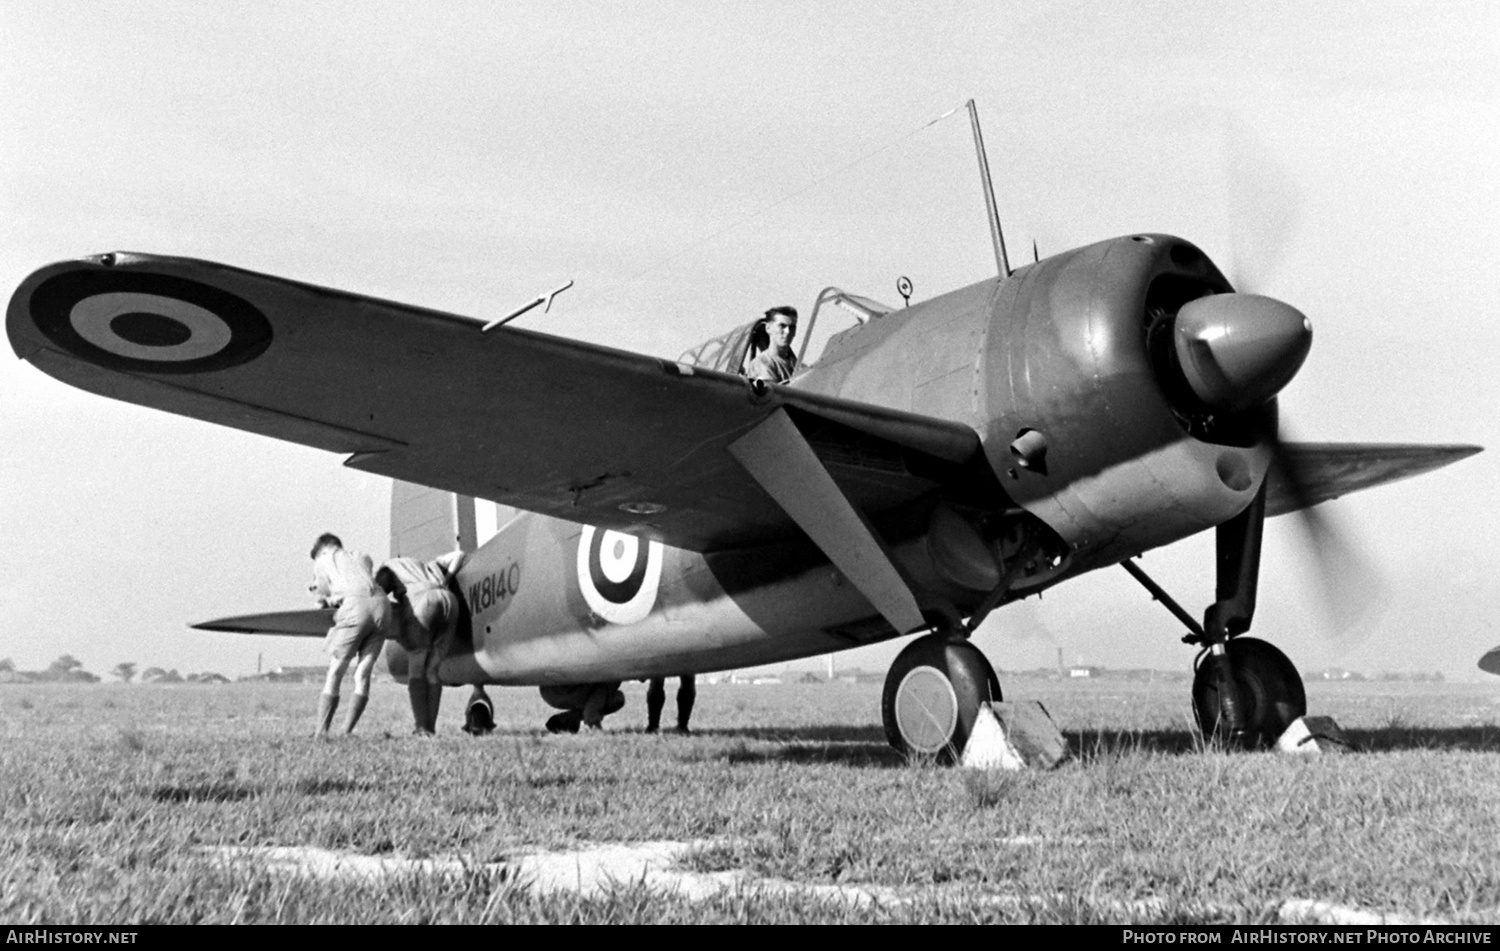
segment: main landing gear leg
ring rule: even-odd
[[[889,743],[905,755],[932,756],[945,763],[958,760],[972,730],[981,704],[1003,699],[997,677],[981,651],[955,631],[942,631],[918,637],[897,656],[886,678],[882,700],[882,719]]]
[[[1238,746],[1244,741],[1246,724],[1240,696],[1239,680],[1235,676],[1235,655],[1228,650],[1230,635],[1220,609],[1223,602],[1216,602],[1207,609],[1205,616],[1206,645],[1208,656],[1195,672],[1195,713],[1204,736]],[[1199,704],[1198,677],[1206,671],[1214,682],[1214,708],[1208,712]]]

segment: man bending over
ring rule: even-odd
[[[394,634],[392,604],[373,578],[373,563],[367,555],[345,550],[338,536],[324,532],[312,548],[314,583],[310,587],[320,606],[336,608],[334,623],[326,637],[325,645],[331,658],[319,706],[317,736],[327,737],[338,704],[341,685],[346,670],[354,663],[354,696],[348,709],[343,734],[351,733],[367,705],[374,666],[386,638]]]

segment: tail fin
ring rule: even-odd
[[[517,509],[451,493],[401,481],[393,481],[391,511],[391,556],[406,556],[424,560],[434,558],[458,548],[471,552],[483,544],[518,513]]]
[[[390,524],[391,528],[390,552],[393,557],[398,555],[428,560],[458,548],[471,552],[477,547],[475,507],[473,498],[400,481],[393,481]]]

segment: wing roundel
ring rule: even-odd
[[[273,334],[270,322],[252,304],[217,287],[176,276],[109,268],[63,271],[39,283],[31,293],[30,311],[37,330],[62,351],[99,366],[115,370],[170,374],[198,373],[224,369],[256,359],[270,345]]]
[[[733,457],[727,447],[786,406],[853,505],[874,519],[971,470],[964,465],[979,454],[979,437],[968,425],[783,387],[756,386],[737,376],[507,326],[482,334],[481,321],[188,259],[117,253],[51,265],[32,274],[12,295],[6,329],[15,352],[55,378],[97,394],[344,454],[349,466],[422,486],[496,502],[700,552],[742,547],[793,537],[798,526]],[[602,592],[613,591],[608,553],[601,551]]]

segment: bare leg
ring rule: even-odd
[[[362,644],[354,668],[354,693],[368,696],[370,689],[374,668],[383,646],[383,639],[376,637],[371,637]]]
[[[352,732],[363,713],[368,701],[373,670],[383,644],[383,639],[379,637],[369,637],[361,646],[354,672],[354,692],[348,712],[343,731],[346,735]]]
[[[330,659],[322,694],[335,697],[339,696],[342,681],[345,673],[353,659],[352,655],[347,655],[342,657]]]
[[[328,734],[334,714],[338,706],[341,682],[352,658],[347,655],[341,658],[334,658],[330,661],[322,693],[319,700],[318,723],[315,736],[324,737]]]

